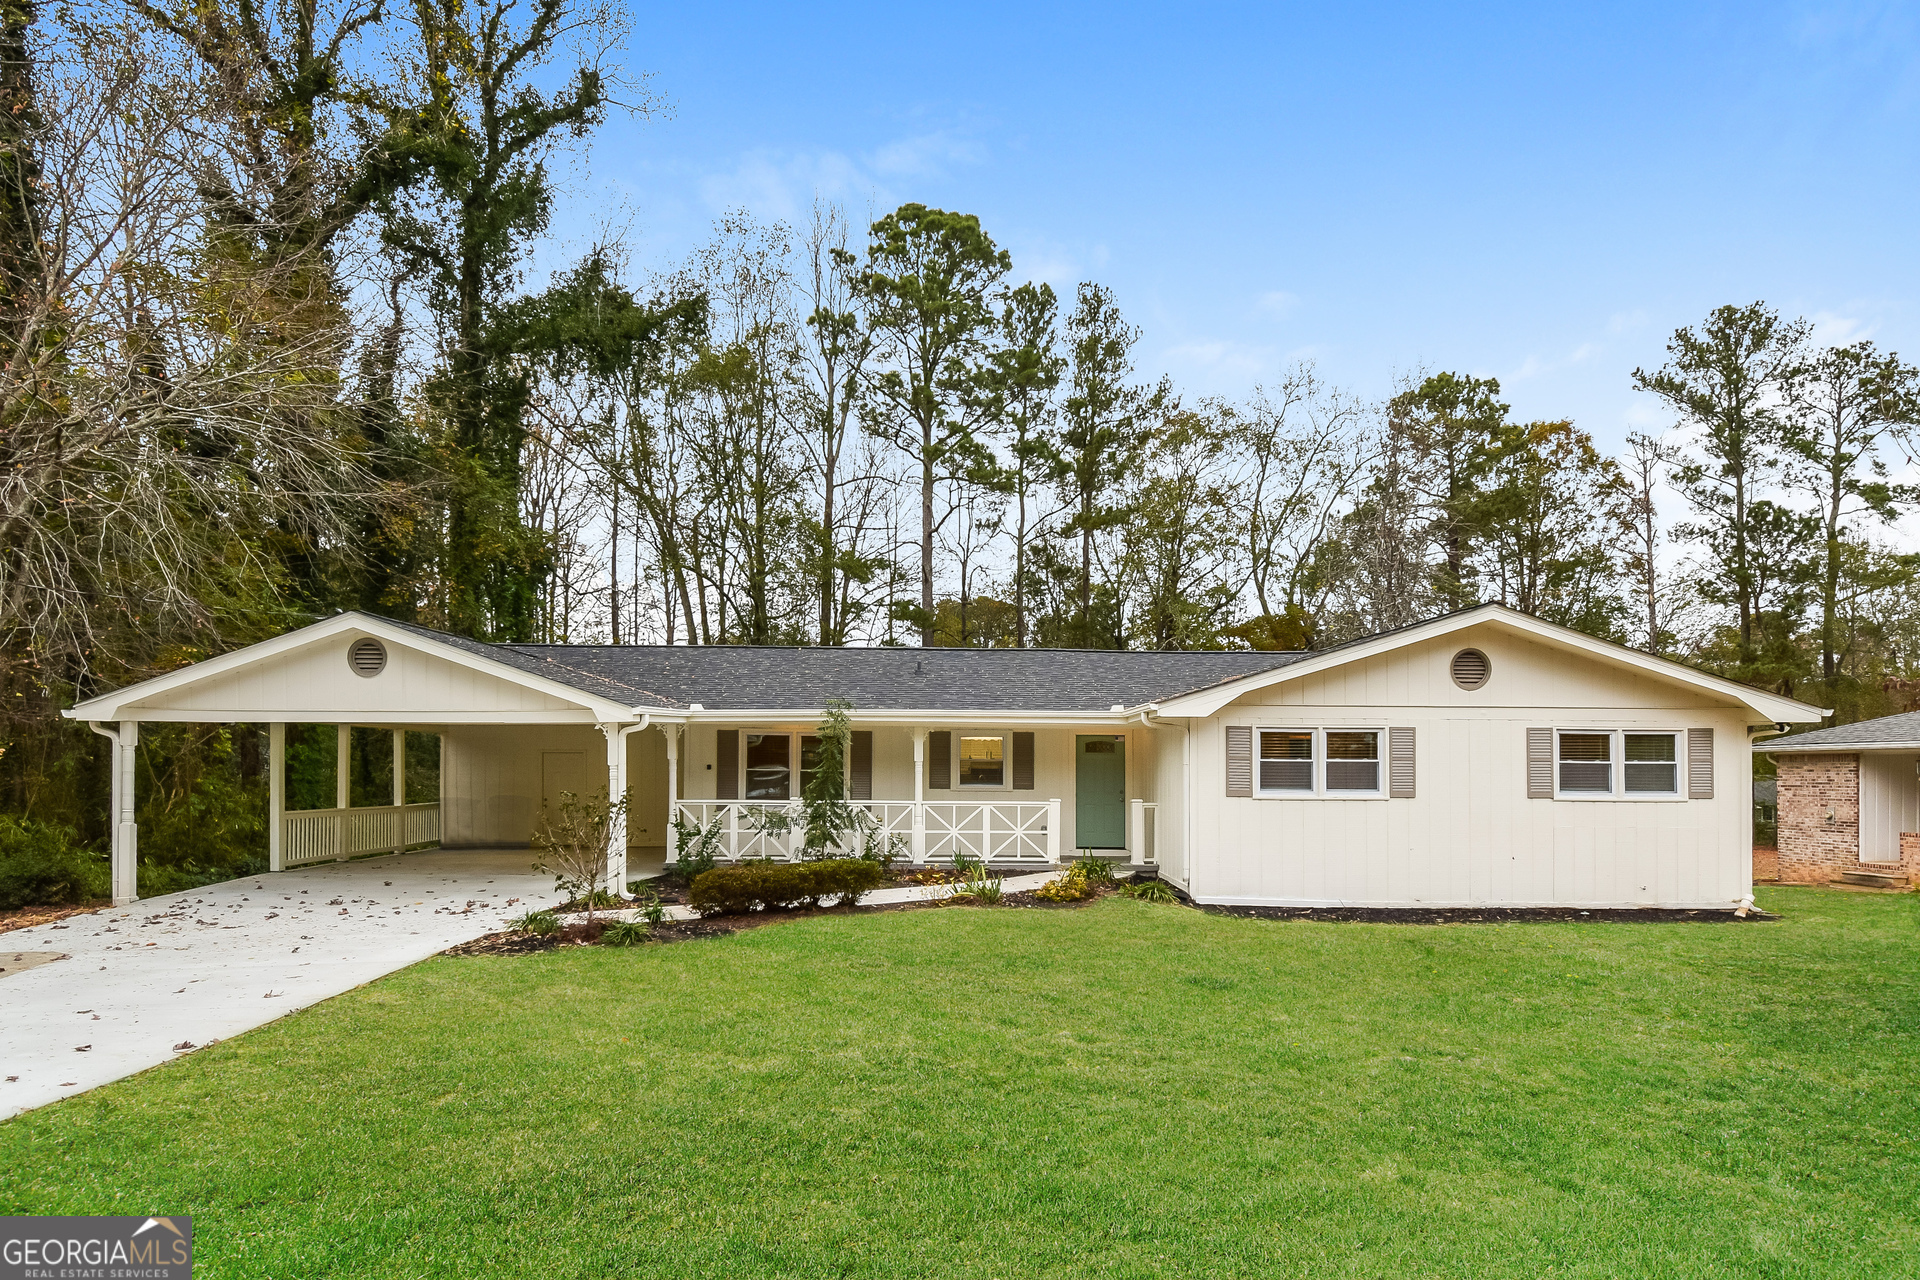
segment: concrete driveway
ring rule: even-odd
[[[434,851],[331,864],[233,881],[0,935],[0,1119],[124,1077],[356,987],[461,942],[500,930],[508,918],[558,901],[551,876],[530,872],[530,851]]]

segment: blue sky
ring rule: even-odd
[[[572,188],[559,228],[579,238],[589,222],[624,208],[637,266],[664,267],[698,244],[723,208],[801,221],[815,192],[846,202],[857,218],[910,199],[978,214],[1024,277],[1107,282],[1144,335],[1139,364],[1193,394],[1240,395],[1302,357],[1357,394],[1385,395],[1397,376],[1425,367],[1496,375],[1522,418],[1572,417],[1612,448],[1629,428],[1665,425],[1628,381],[1635,364],[1658,364],[1666,335],[1721,303],[1760,300],[1818,320],[1830,340],[1867,336],[1920,360],[1915,211],[1920,38],[1912,5],[1556,5],[1275,5],[1252,7],[734,5],[639,8],[624,60],[673,105],[669,117],[611,122]]]

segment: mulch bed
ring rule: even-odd
[[[71,916],[102,910],[111,907],[111,899],[104,898],[86,903],[62,906],[32,906],[8,912],[0,912],[0,933],[52,923]]]
[[[1640,908],[1620,909],[1530,908],[1368,908],[1290,907],[1243,907],[1207,905],[1199,909],[1219,915],[1275,920],[1302,920],[1429,925],[1524,922],[1743,923],[1778,920],[1783,917],[1754,908],[1744,917],[1736,916],[1732,910],[1699,910]]]
[[[654,927],[651,942],[672,943],[722,937],[755,928],[824,915],[853,915],[900,911],[973,908],[981,905],[971,900],[940,899],[928,901],[834,907],[806,910],[761,911],[743,915],[709,917],[688,921],[666,921]],[[572,946],[594,945],[602,926],[597,919],[589,936],[583,921],[570,923],[560,933],[543,937],[507,932],[491,934],[440,952],[445,956],[514,956],[549,952]],[[1081,902],[1053,902],[1037,899],[1031,891],[1005,894],[994,909],[1079,909],[1113,892],[1107,889]]]

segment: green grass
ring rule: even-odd
[[[1781,924],[1393,926],[1256,922],[1116,899],[1079,912],[948,910],[811,918],[713,942],[508,959],[436,960],[166,1067],[0,1126],[0,1210],[9,1213],[193,1213],[203,1276],[1872,1276],[1920,1272],[1920,898],[1776,889],[1761,895]]]

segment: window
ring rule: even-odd
[[[960,735],[958,742],[958,786],[962,788],[987,788],[1004,789],[1006,785],[1007,742],[1004,734],[986,735]]]
[[[1678,769],[1675,733],[1624,733],[1624,754],[1625,792],[1631,794],[1678,794]]]
[[[1308,731],[1260,730],[1260,737],[1258,789],[1263,792],[1312,792],[1314,785],[1314,732]]]
[[[1326,789],[1330,792],[1375,792],[1379,790],[1379,732],[1374,730],[1327,730],[1326,735]]]
[[[1559,758],[1559,790],[1564,793],[1584,793],[1611,794],[1613,789],[1612,772],[1612,735],[1608,733],[1578,732],[1558,734]]]
[[[745,800],[785,800],[790,798],[791,767],[790,762],[791,735],[784,733],[762,733],[750,732],[745,734]]]
[[[804,798],[807,790],[813,783],[813,779],[818,770],[821,747],[821,739],[816,735],[801,735],[799,747],[800,773],[800,787],[799,796]]]
[[[1563,798],[1586,799],[1631,798],[1680,798],[1679,733],[1674,731],[1572,730],[1555,732],[1555,766],[1556,794]]]

